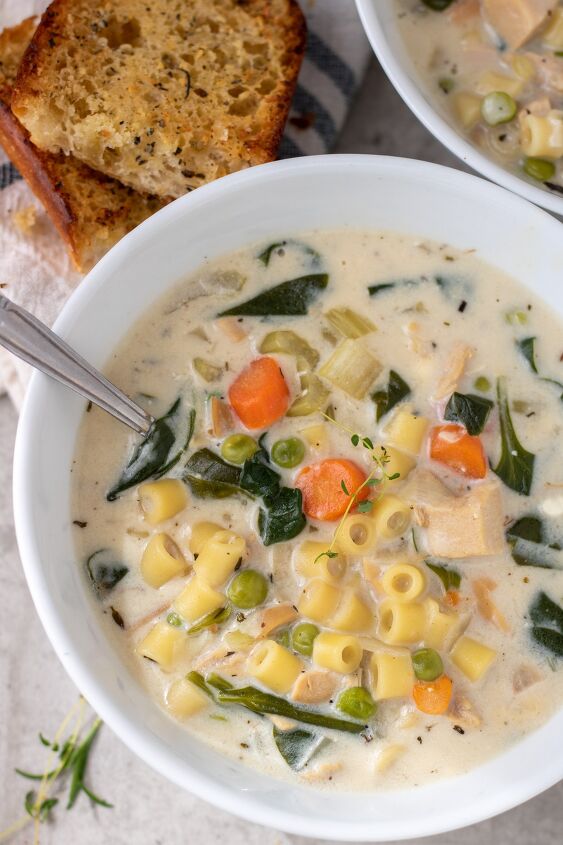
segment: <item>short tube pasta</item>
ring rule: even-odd
[[[397,563],[389,567],[382,575],[380,581],[382,587],[387,596],[397,601],[404,602],[411,602],[420,597],[426,588],[426,579],[420,568],[408,563]]]
[[[300,659],[279,644],[272,640],[264,640],[254,647],[247,658],[246,667],[247,673],[272,690],[282,695],[288,693],[303,668]]]
[[[376,528],[373,518],[362,514],[351,514],[344,519],[338,529],[336,537],[336,546],[339,552],[346,555],[352,555],[365,556],[374,550],[377,541]]]
[[[173,603],[173,607],[182,618],[189,622],[194,622],[209,613],[224,605],[226,601],[224,595],[216,591],[207,583],[195,575],[188,582],[182,591],[176,598]]]
[[[398,649],[394,651],[381,650],[374,652],[371,656],[369,665],[370,669],[372,694],[376,700],[380,700],[399,697],[410,696],[415,679],[410,651],[406,649]]]
[[[329,540],[325,542],[313,541],[305,541],[297,548],[294,554],[294,568],[297,574],[307,579],[319,577],[330,583],[338,583],[345,571],[345,563],[341,556],[329,557],[325,554],[330,544]]]
[[[222,530],[215,533],[205,542],[194,564],[194,570],[199,578],[204,581],[212,587],[217,587],[224,583],[229,577],[246,552],[246,541],[232,531]]]
[[[187,569],[187,564],[178,547],[166,533],[160,533],[153,536],[145,547],[141,560],[140,568],[143,579],[152,587],[158,588],[173,578],[186,573]]]
[[[356,671],[360,664],[363,652],[360,642],[357,637],[351,635],[339,634],[325,631],[318,634],[313,643],[313,652],[312,657],[314,664],[341,674],[350,674]]]
[[[385,457],[385,473],[389,476],[399,476],[395,481],[404,481],[416,464],[415,459],[411,456],[389,444],[385,443],[375,447],[375,454],[379,457]],[[394,480],[386,483],[390,485],[394,484]]]
[[[161,479],[156,481],[143,484],[139,487],[140,504],[144,515],[148,522],[152,524],[157,524],[173,517],[185,508],[188,502],[188,496],[186,486],[180,479]]]
[[[340,590],[336,587],[318,578],[310,581],[304,588],[301,599],[298,605],[299,613],[304,616],[315,621],[324,622],[331,618],[335,611],[340,598]]]
[[[467,625],[467,618],[459,615],[442,611],[437,601],[431,598],[427,598],[424,602],[426,613],[426,625],[424,633],[424,639],[425,645],[438,650],[449,648],[462,631],[464,626]]]
[[[340,602],[335,613],[330,620],[330,626],[341,631],[364,633],[370,631],[374,625],[374,615],[366,603],[352,590],[352,589],[348,588],[343,591]]]
[[[394,495],[385,495],[374,504],[371,515],[377,537],[386,540],[392,539],[400,536],[405,533],[411,522],[412,512],[411,508],[401,499]]]
[[[468,679],[475,683],[478,680],[486,673],[496,656],[496,651],[488,646],[467,636],[462,636],[456,643],[450,653],[450,657],[452,661]]]
[[[153,627],[137,646],[136,650],[139,655],[157,662],[162,670],[168,672],[173,670],[180,659],[185,646],[186,640],[185,634],[181,629],[173,627],[162,621],[157,623]]]
[[[168,711],[179,720],[196,714],[210,704],[207,696],[186,678],[180,678],[172,683],[167,690],[165,702]]]
[[[426,622],[426,610],[423,604],[414,602],[408,603],[388,598],[379,605],[379,617],[378,634],[383,642],[393,645],[400,645],[414,643],[422,640],[425,632]]]
[[[386,431],[386,435],[391,444],[402,450],[414,455],[418,455],[429,425],[429,420],[424,417],[415,415],[405,408],[398,411],[388,425]],[[386,471],[390,474],[387,466]]]
[[[555,159],[563,156],[563,111],[552,110],[545,116],[530,114],[522,114],[520,123],[522,148],[525,155],[535,157],[546,157]]]
[[[191,552],[195,556],[200,554],[206,542],[219,531],[223,530],[222,525],[208,521],[203,521],[194,524],[191,530],[191,534],[189,542],[189,547]]]

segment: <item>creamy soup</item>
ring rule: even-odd
[[[543,184],[549,191],[563,195],[563,4],[557,0],[439,0],[395,0],[400,28],[410,56],[429,93],[456,122],[473,142],[502,165],[536,184]]]
[[[562,339],[561,323],[529,292],[472,253],[393,233],[345,231],[315,232],[249,248],[207,264],[153,306],[112,355],[106,374],[158,418],[144,442],[95,407],[85,413],[76,454],[72,508],[78,558],[99,604],[101,624],[154,700],[187,730],[224,753],[277,776],[337,789],[399,787],[462,773],[503,750],[546,721],[563,700],[563,578]]]

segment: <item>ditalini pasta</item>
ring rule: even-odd
[[[561,66],[563,47],[563,5],[560,0],[500,2],[496,0],[394,0],[399,27],[421,81],[439,110],[452,118],[475,145],[507,169],[555,194],[563,193],[563,78]]]
[[[563,699],[563,557],[561,429],[563,424],[561,326],[531,293],[466,251],[401,234],[345,231],[288,235],[209,263],[158,302],[112,355],[109,377],[145,405],[158,422],[143,442],[94,408],[84,416],[73,473],[72,519],[75,525],[77,554],[100,609],[100,623],[154,701],[177,725],[222,752],[263,771],[332,789],[382,789],[455,775],[483,762],[543,723]],[[499,85],[499,68],[484,68],[479,91]],[[530,71],[520,60],[518,74]]]

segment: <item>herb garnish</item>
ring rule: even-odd
[[[128,567],[118,560],[114,552],[110,549],[99,549],[90,555],[86,562],[86,570],[88,575],[94,586],[98,596],[102,597],[114,589],[117,584],[122,580],[129,571]]]
[[[282,730],[273,725],[273,738],[277,748],[287,765],[295,771],[300,771],[326,741],[326,738],[301,728],[294,728],[287,730]]]
[[[516,345],[521,353],[525,358],[530,366],[533,372],[537,374],[538,371],[535,359],[535,345],[536,337],[532,336],[516,341]]]
[[[535,459],[535,455],[525,450],[519,441],[512,422],[507,398],[505,378],[501,377],[497,381],[497,393],[500,423],[501,445],[501,455],[498,463],[494,471],[506,485],[519,494],[529,496],[532,484]]]

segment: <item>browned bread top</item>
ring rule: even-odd
[[[87,270],[116,242],[165,203],[162,199],[143,196],[114,180],[93,170],[73,157],[42,152],[31,143],[27,132],[10,111],[11,85],[14,81],[21,58],[34,32],[38,20],[31,18],[14,27],[6,29],[0,33],[0,143],[39,199],[45,206],[52,220],[66,243],[78,269]]]
[[[46,11],[20,66],[11,108],[30,133],[32,141],[42,149],[70,153],[99,170],[139,190],[162,195],[178,196],[226,173],[275,158],[305,46],[305,22],[296,0],[150,0],[54,0]]]

